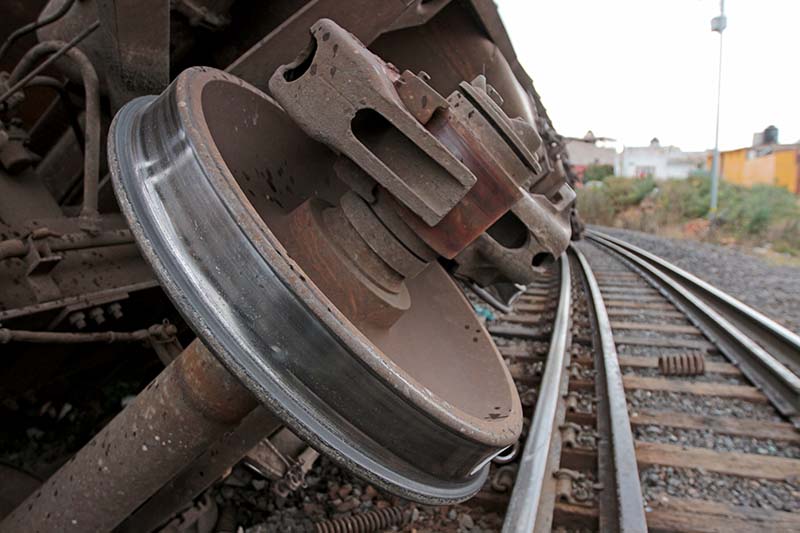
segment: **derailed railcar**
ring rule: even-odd
[[[566,249],[577,221],[563,144],[518,61],[492,2],[429,1],[310,2],[158,1],[132,2],[55,0],[45,4],[36,22],[9,32],[0,60],[19,56],[0,80],[0,338],[4,343],[4,396],[10,401],[58,382],[60,391],[70,386],[65,371],[103,375],[118,366],[120,358],[139,358],[137,369],[121,368],[143,379],[161,363],[167,367],[86,445],[5,518],[0,530],[77,530],[148,530],[158,527],[243,458],[291,491],[303,469],[268,468],[273,449],[311,462],[318,451],[389,491],[428,503],[462,501],[480,489],[490,460],[517,440],[523,422],[517,392],[493,344],[453,278],[481,288],[495,304],[540,275]],[[20,24],[36,16],[20,4]],[[33,31],[39,42],[22,52]]]

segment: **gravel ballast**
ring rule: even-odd
[[[761,479],[750,479],[693,469],[654,466],[640,472],[642,487],[647,502],[656,502],[664,496],[697,498],[741,506],[762,508],[793,512],[800,511],[800,485],[795,478],[784,481],[773,481]]]
[[[732,385],[750,385],[750,382],[743,376],[731,376],[707,372],[701,375],[689,376],[682,375],[666,376],[657,368],[623,368],[623,375],[659,378],[665,378],[671,380],[679,381],[683,383],[722,383]]]
[[[632,412],[642,409],[652,410],[657,409],[667,411],[706,416],[726,416],[778,422],[783,420],[771,405],[750,402],[734,398],[725,398],[706,396],[697,396],[689,394],[659,391],[635,390],[626,392],[626,396]]]
[[[684,429],[653,425],[637,426],[634,431],[635,438],[639,441],[667,444],[675,444],[687,447],[693,447],[710,449],[721,452],[740,452],[761,455],[779,456],[796,459],[800,459],[800,446],[783,442],[777,442],[771,439],[760,439],[717,434],[709,430]]]

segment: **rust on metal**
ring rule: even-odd
[[[14,330],[0,327],[0,344],[14,342],[68,344],[129,342],[135,342],[148,340],[158,342],[167,342],[174,338],[177,330],[174,325],[168,323],[153,325],[146,329],[127,332],[106,331],[87,333],[57,332]]]
[[[680,376],[680,375],[691,376],[701,375],[705,373],[705,360],[704,355],[700,352],[689,352],[691,353],[661,355],[658,359],[658,367],[661,374],[669,376],[675,375]]]
[[[387,508],[368,511],[363,513],[331,519],[315,523],[314,528],[317,533],[368,533],[386,530],[392,528],[405,526],[410,520],[410,513],[398,507],[387,507]]]
[[[186,503],[196,498],[222,477],[266,436],[278,429],[281,424],[275,415],[263,407],[256,407],[233,429],[226,432],[189,463],[174,477],[166,483],[114,531],[134,533],[154,530],[185,507]]]
[[[521,407],[506,368],[468,302],[437,261],[409,279],[382,262],[390,247],[379,240],[388,233],[364,229],[371,212],[343,200],[346,191],[315,199],[313,184],[295,179],[294,187],[272,190],[269,175],[293,175],[309,165],[309,156],[320,148],[301,134],[271,99],[233,77],[216,70],[195,68],[183,72],[162,97],[132,100],[120,113],[113,126],[110,146],[114,184],[121,205],[150,264],[185,317],[219,358],[299,435],[371,481],[419,500],[436,502],[463,499],[479,488],[489,459],[515,440],[521,425]],[[372,306],[355,297],[373,291],[369,284],[386,293],[406,290],[412,304],[392,324],[373,319]],[[308,226],[295,217],[317,203],[315,224],[331,237],[309,236]],[[298,136],[290,147],[274,142],[276,127]],[[298,201],[291,189],[309,190],[311,201]],[[401,272],[414,264],[395,257],[394,264]],[[483,376],[479,395],[471,384],[475,375]],[[160,189],[157,201],[146,190],[152,184]],[[159,165],[138,165],[144,159],[159,161]],[[195,157],[181,157],[188,149]]]
[[[19,388],[34,385],[28,396],[49,396],[52,379],[77,383],[95,370],[125,381],[115,366],[131,361],[144,370],[167,368],[29,499],[0,523],[0,530],[147,530],[216,520],[219,509],[205,490],[269,436],[287,462],[273,485],[279,495],[298,489],[320,453],[384,489],[427,503],[458,502],[480,490],[494,457],[516,443],[522,426],[522,410],[514,384],[490,336],[453,279],[465,280],[498,309],[508,309],[524,283],[539,279],[566,247],[576,223],[568,160],[544,107],[515,56],[495,9],[483,2],[290,0],[275,6],[229,0],[151,0],[123,5],[109,0],[50,0],[11,12],[8,27],[22,23],[0,47],[0,56],[23,58],[0,75],[0,335],[9,369],[0,387],[33,369],[42,355],[54,356],[41,375],[26,376]],[[391,509],[317,527],[371,530],[405,522]],[[294,439],[289,455],[273,431],[281,423]],[[38,41],[26,54],[21,46],[34,33]],[[225,73],[199,65],[230,65]],[[107,153],[102,142],[111,123]],[[529,338],[546,336],[531,327]]]
[[[313,138],[323,142],[358,167],[339,175],[367,201],[374,202],[374,193],[364,180],[373,180],[397,199],[399,215],[421,239],[438,254],[460,264],[458,274],[487,285],[500,281],[529,282],[542,272],[538,268],[564,251],[571,235],[565,211],[574,199],[574,192],[565,184],[550,198],[541,195],[537,184],[542,170],[535,152],[542,144],[534,125],[519,118],[509,118],[496,102],[502,99],[482,75],[463,83],[446,99],[429,86],[427,74],[401,73],[367,50],[356,39],[329,20],[321,20],[312,27],[312,43],[295,62],[278,69],[269,84],[272,92],[298,125]],[[426,175],[424,183],[417,182],[420,175]]]
[[[118,525],[140,505],[225,432],[234,427],[256,404],[256,399],[216,359],[199,341],[195,341],[141,393],[66,464],[0,523],[0,531],[109,531]]]
[[[738,366],[744,375],[760,388],[778,410],[800,428],[800,377],[791,370],[797,367],[800,356],[800,337],[707,283],[644,250],[599,233],[591,232],[590,238],[622,257],[641,273],[648,282],[668,298],[670,302],[687,314],[702,334],[712,341],[729,360]]]

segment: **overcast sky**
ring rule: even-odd
[[[590,128],[596,135],[616,138],[620,145],[637,146],[647,144],[654,135],[664,144],[674,144],[685,150],[702,150],[713,146],[719,35],[710,31],[710,19],[719,12],[719,0],[495,0],[521,62],[533,80],[555,126],[563,135],[582,136]],[[779,128],[779,141],[786,143],[800,141],[800,0],[726,0],[728,27],[724,33],[724,51],[720,143],[722,150],[751,145],[753,133],[773,124]]]

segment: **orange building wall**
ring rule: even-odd
[[[776,185],[776,153],[771,154],[749,160],[745,159],[744,164],[741,169],[742,180],[742,184],[750,186],[755,184]]]
[[[724,180],[737,185],[750,186],[758,184],[776,185],[787,189],[796,194],[800,194],[800,160],[800,150],[796,149],[781,150],[764,156],[751,159],[747,159],[748,147],[736,150],[721,152],[721,174]],[[707,161],[708,168],[711,168],[711,155]]]
[[[775,173],[776,179],[776,185],[787,188],[796,194],[800,194],[800,150],[785,150],[775,154],[776,158],[776,169]]]

